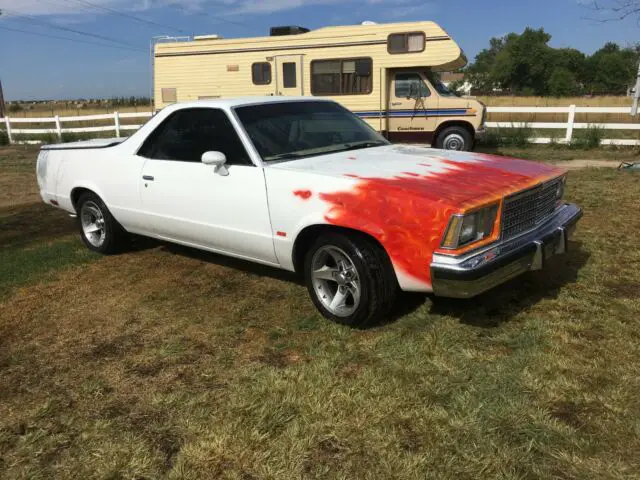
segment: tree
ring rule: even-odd
[[[561,66],[559,66],[554,69],[548,82],[548,90],[549,94],[556,97],[571,96],[576,94],[577,89],[575,76],[570,70]]]
[[[607,43],[599,50],[589,57],[574,48],[565,48],[555,49],[548,44],[552,37],[542,29],[527,28],[522,34],[511,33],[501,38],[492,38],[488,49],[482,50],[476,57],[475,62],[465,70],[466,77],[476,89],[484,92],[499,88],[520,94],[553,95],[575,95],[584,91],[600,94],[624,94],[630,84],[634,81],[640,56],[640,45],[623,48],[614,43]]]
[[[621,49],[617,44],[609,42],[591,56],[588,60],[588,71],[587,78],[590,89],[595,93],[602,94],[625,94],[628,87],[636,77],[636,70],[638,61],[640,58],[640,51],[638,47]]]

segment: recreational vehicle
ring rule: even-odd
[[[459,97],[439,81],[437,71],[455,71],[466,64],[466,58],[458,45],[440,26],[432,22],[380,24],[366,22],[362,25],[325,27],[310,31],[301,27],[273,27],[269,37],[223,39],[216,35],[197,36],[189,39],[156,43],[154,49],[154,97],[157,110],[178,101],[260,95],[328,97],[341,103],[394,142],[423,143],[446,149],[471,150],[476,138],[483,133],[487,108],[477,100]]]

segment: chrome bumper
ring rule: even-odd
[[[470,298],[486,291],[527,271],[543,269],[549,257],[567,252],[569,238],[582,215],[582,211],[576,204],[565,204],[557,210],[555,215],[534,230],[502,243],[494,244],[480,250],[460,256],[434,254],[431,266],[431,275],[434,294],[441,296],[459,298]]]

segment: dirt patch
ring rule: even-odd
[[[557,166],[572,170],[588,168],[617,168],[621,162],[610,160],[602,160],[580,159],[576,159],[574,160],[563,161],[555,162],[547,162]]]

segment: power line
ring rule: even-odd
[[[205,11],[196,13],[202,16],[206,16],[225,23],[231,24],[236,26],[240,26],[251,30],[255,30],[255,27],[251,27],[249,24],[234,21],[210,14]],[[169,6],[177,9],[184,13],[186,12],[185,8],[173,3],[169,5]]]
[[[14,18],[20,21],[44,26],[48,28],[56,29],[73,33],[80,35],[94,38],[130,47],[137,48],[137,46],[129,43],[123,42],[117,39],[70,28],[54,24],[54,23],[44,21],[29,15],[19,13],[11,10],[1,9],[0,14],[8,13],[10,17]]]
[[[66,2],[72,1],[78,4],[82,5],[96,8],[117,15],[137,21],[143,23],[159,27],[166,28],[183,33],[189,33],[184,30],[143,18],[121,11],[111,8],[100,5],[95,4],[85,0],[63,0]]]
[[[60,36],[28,31],[4,26],[0,26],[0,29],[32,35],[75,42],[111,48],[114,48],[132,51],[141,52],[147,52],[142,49],[136,49],[122,46],[105,44],[83,40]]]

